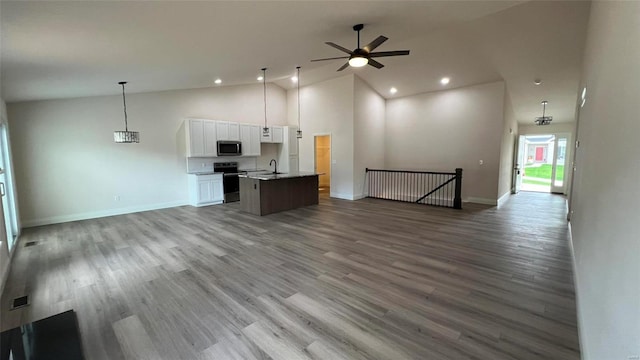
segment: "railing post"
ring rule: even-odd
[[[454,208],[457,209],[462,209],[462,200],[461,196],[462,186],[462,168],[456,168],[455,170],[456,176],[455,187]]]

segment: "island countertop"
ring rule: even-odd
[[[284,173],[274,174],[271,172],[263,172],[265,173],[249,174],[240,174],[239,177],[241,178],[245,178],[268,181],[271,180],[285,179],[305,177],[315,176],[322,175],[322,173],[308,172],[298,172]]]

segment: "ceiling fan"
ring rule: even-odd
[[[347,63],[346,63],[336,71],[341,71],[349,66],[356,67],[361,67],[368,64],[378,69],[379,69],[385,66],[372,58],[395,56],[409,55],[410,50],[371,52],[389,38],[381,35],[370,43],[362,48],[360,46],[360,32],[364,26],[363,24],[358,24],[353,26],[353,30],[357,32],[357,47],[355,50],[351,51],[343,47],[332,42],[326,42],[324,43],[348,54],[350,56],[345,56],[310,60],[313,62],[340,59],[349,59]]]

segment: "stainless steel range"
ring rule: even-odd
[[[223,172],[224,203],[232,202],[236,202],[240,200],[239,193],[239,183],[238,162],[222,162],[220,163],[214,163],[214,172]]]

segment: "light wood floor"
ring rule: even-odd
[[[239,213],[237,204],[200,208],[184,207],[25,229],[2,300],[1,321],[2,330],[73,308],[77,313],[87,359],[532,359],[579,359],[572,274],[563,196],[521,192],[500,209],[468,204],[462,211],[371,199],[354,202],[322,198],[320,205],[262,217]],[[11,298],[29,293],[32,306],[8,312]],[[38,245],[24,247],[31,240]]]

